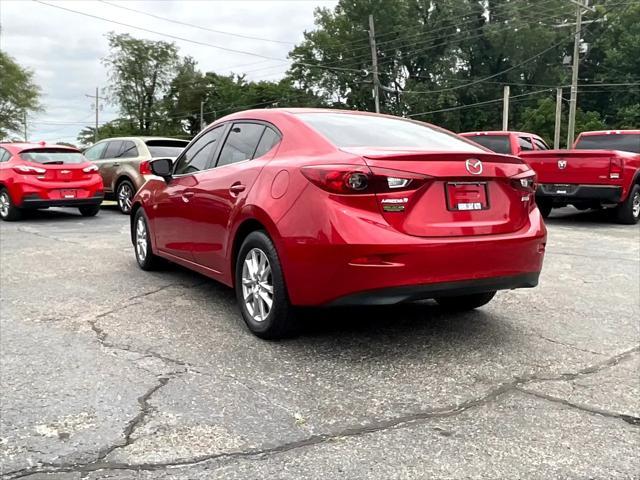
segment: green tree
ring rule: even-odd
[[[106,138],[121,136],[129,136],[140,135],[141,133],[136,123],[129,119],[119,118],[101,125],[99,125],[97,135],[98,140]],[[94,141],[95,126],[87,126],[80,131],[77,137],[78,142],[82,145],[91,145]]]
[[[0,51],[0,139],[7,137],[11,133],[21,133],[23,128],[23,120],[25,112],[37,112],[42,108],[39,102],[40,90],[33,80],[33,73],[22,67],[4,52]]]
[[[110,84],[108,90],[119,107],[121,114],[135,124],[140,134],[151,134],[156,133],[158,125],[162,123],[165,117],[163,99],[178,71],[179,64],[178,49],[173,43],[136,39],[127,34],[116,34],[112,32],[107,35],[110,51],[109,55],[102,60],[108,68]]]

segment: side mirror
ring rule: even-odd
[[[173,165],[173,161],[168,158],[161,158],[150,161],[150,166],[151,170],[154,175],[159,176],[163,178],[167,181],[171,179],[172,175]]]

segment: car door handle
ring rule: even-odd
[[[189,199],[194,196],[195,192],[189,191],[185,191],[187,192],[183,192],[181,196],[184,202],[189,202]]]
[[[115,167],[120,166],[120,164],[121,163],[116,162],[111,165]]]
[[[240,193],[244,191],[246,189],[245,185],[244,185],[240,183],[235,183],[229,188],[229,192],[230,192],[232,196],[236,196]]]

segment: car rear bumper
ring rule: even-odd
[[[23,197],[21,208],[32,208],[55,207],[71,207],[94,206],[100,205],[104,199],[104,194],[99,194],[91,197],[84,198],[64,199],[44,199],[34,196],[27,196]]]
[[[537,189],[536,196],[571,203],[572,200],[597,200],[615,203],[619,203],[621,199],[623,190],[621,186],[597,185],[563,184],[540,184]]]
[[[362,292],[339,298],[329,303],[330,306],[385,305],[448,296],[467,295],[508,289],[536,287],[538,283],[539,272],[533,272],[524,274],[502,277],[497,277],[430,284],[402,286]]]
[[[534,287],[542,268],[547,232],[535,208],[526,227],[519,231],[507,234],[432,238],[415,237],[394,233],[397,243],[365,243],[329,244],[321,242],[311,244],[302,239],[285,240],[283,260],[286,280],[291,302],[296,305],[329,305],[388,304],[447,295],[460,295],[504,289]],[[377,238],[375,225],[369,224],[369,239]]]

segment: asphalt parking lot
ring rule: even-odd
[[[275,344],[256,339],[242,326],[231,290],[176,266],[148,274],[137,268],[129,238],[128,218],[108,207],[95,218],[83,218],[71,210],[44,210],[19,223],[3,223],[0,227],[1,410],[0,459],[3,478],[58,479],[361,478],[637,478],[640,467],[640,228],[613,224],[600,212],[557,211],[549,221],[549,244],[540,287],[501,293],[483,309],[465,314],[446,314],[430,303],[371,309],[305,311],[302,336]]]

